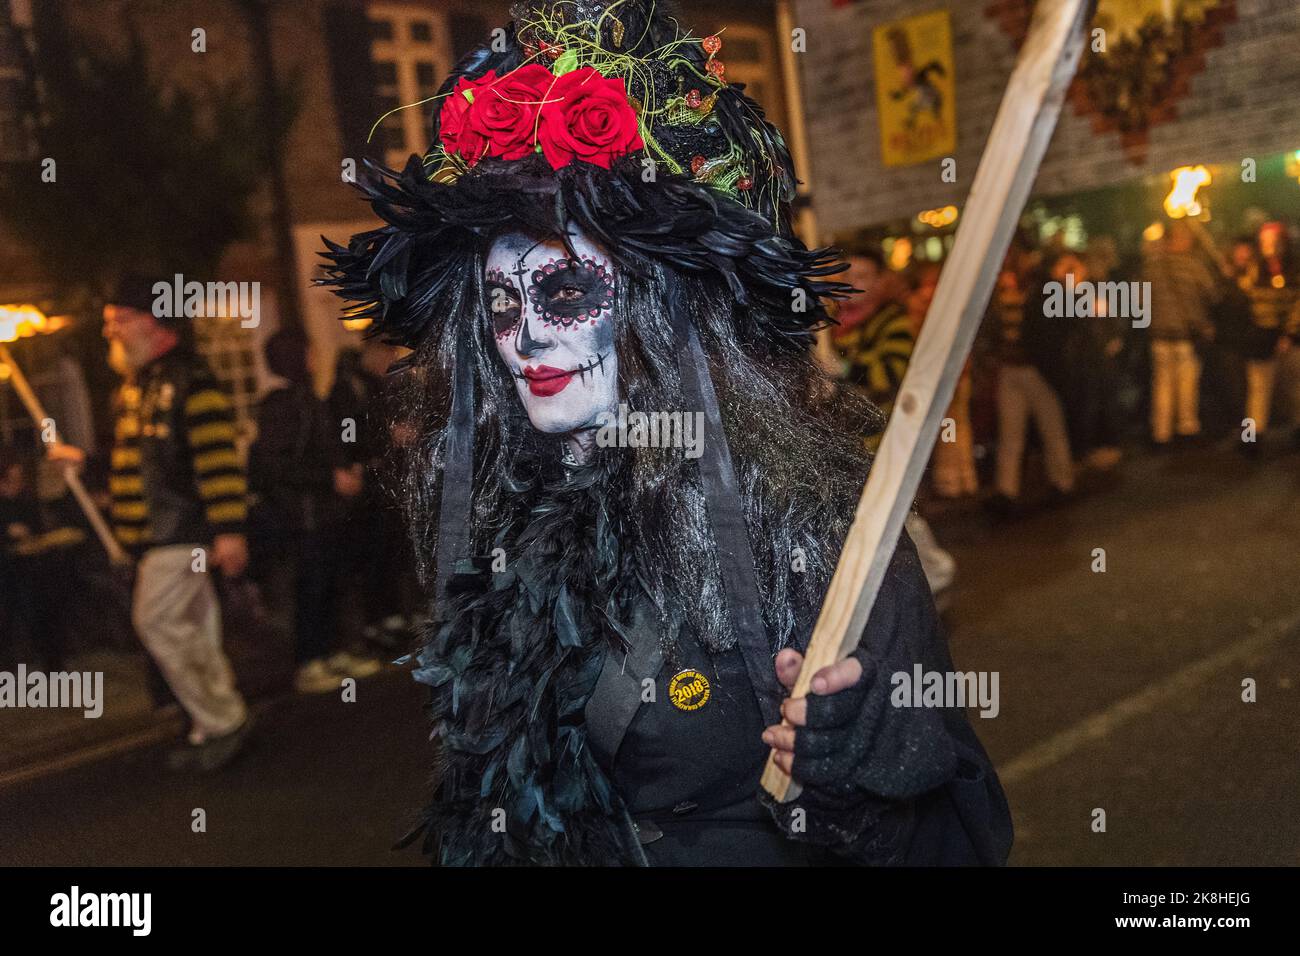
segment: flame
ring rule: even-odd
[[[916,217],[920,222],[933,228],[938,229],[948,226],[957,220],[959,212],[956,206],[950,205],[944,207],[923,211]]]
[[[1188,216],[1199,216],[1203,210],[1201,203],[1196,199],[1198,190],[1212,183],[1211,174],[1204,165],[1179,167],[1171,172],[1172,189],[1164,201],[1164,209],[1171,218],[1178,219]]]
[[[893,242],[887,252],[889,266],[896,271],[901,271],[910,263],[914,250],[913,242],[907,237],[900,237]]]
[[[61,317],[48,318],[40,309],[30,305],[0,305],[0,343],[7,343],[37,335],[55,332],[66,325],[66,320]]]

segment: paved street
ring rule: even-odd
[[[1300,457],[1282,457],[1260,468],[1222,451],[1202,450],[1127,463],[1119,488],[1019,525],[1006,538],[968,531],[951,539],[963,566],[952,635],[958,668],[1000,670],[1002,709],[998,719],[976,721],[1007,786],[1017,825],[1015,864],[1300,864],[1300,589]],[[1256,680],[1258,703],[1242,703],[1244,678]],[[1091,832],[1092,809],[1106,810],[1106,833]],[[1105,548],[1107,572],[1092,573],[1092,550]]]
[[[1126,462],[1119,485],[1065,508],[996,527],[974,513],[937,519],[935,530],[960,560],[958,590],[949,616],[957,668],[999,671],[1001,713],[993,720],[974,720],[1004,778],[1018,826],[1013,864],[1300,864],[1300,587],[1300,455],[1249,464],[1228,453],[1206,449]],[[401,672],[361,683],[358,702],[347,705],[334,696],[280,700],[261,712],[256,748],[224,775],[206,782],[178,780],[162,769],[163,748],[156,745],[0,789],[0,863],[93,864],[419,864],[419,853],[389,851],[424,798],[428,761],[420,690]],[[191,813],[206,810],[207,833],[191,833]],[[1256,681],[1258,702],[1241,702],[1244,678]],[[1094,548],[1106,549],[1106,573],[1092,572]],[[1106,833],[1091,832],[1095,807],[1106,813]]]
[[[390,852],[421,802],[427,772],[420,690],[405,673],[393,673],[360,683],[356,703],[344,703],[335,695],[283,700],[259,711],[259,731],[253,747],[238,762],[210,780],[178,777],[164,767],[166,747],[160,744],[0,791],[0,864],[137,865],[420,865],[418,852]],[[191,832],[192,812],[199,807],[206,812],[207,833]]]

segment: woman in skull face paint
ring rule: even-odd
[[[859,648],[802,702],[785,702],[870,465],[860,438],[882,424],[878,411],[821,377],[809,354],[813,330],[827,320],[819,298],[845,293],[832,252],[806,249],[787,228],[794,180],[785,146],[754,103],[724,80],[719,37],[691,40],[648,2],[518,4],[505,52],[485,47],[466,58],[445,85],[434,151],[365,187],[385,226],[329,248],[331,285],[388,338],[414,348],[403,377],[421,434],[406,464],[403,496],[434,608],[414,674],[430,687],[438,750],[438,789],[419,830],[436,862],[447,865],[803,865],[823,863],[1002,863],[1010,847],[1010,817],[995,773],[960,709],[891,707],[891,673],[953,668],[914,546],[902,536]],[[620,403],[637,413],[704,412],[704,456],[695,462],[673,447],[595,447],[593,428]],[[796,804],[777,805],[758,793],[757,780],[771,747],[805,789]]]
[[[599,415],[616,407],[618,365],[613,345],[614,266],[607,255],[582,234],[571,237],[572,251],[557,239],[534,240],[514,231],[498,238],[490,247],[486,262],[485,282],[497,348],[513,379],[532,425],[540,432],[569,435],[569,457],[585,461],[590,455]]]

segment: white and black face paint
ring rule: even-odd
[[[497,348],[517,387],[517,391],[533,426],[544,433],[565,434],[596,426],[602,412],[613,412],[617,406],[617,359],[614,349],[613,313],[615,268],[607,253],[579,231],[572,236],[572,255],[559,239],[536,240],[521,233],[503,234],[490,247],[485,266],[485,285]]]

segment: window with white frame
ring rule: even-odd
[[[381,113],[386,142],[386,162],[391,167],[400,169],[412,153],[423,155],[431,140],[433,103],[425,102],[435,95],[442,81],[450,71],[452,54],[445,14],[427,8],[389,4],[371,4],[366,8],[371,27],[371,55],[376,85],[376,100]]]

